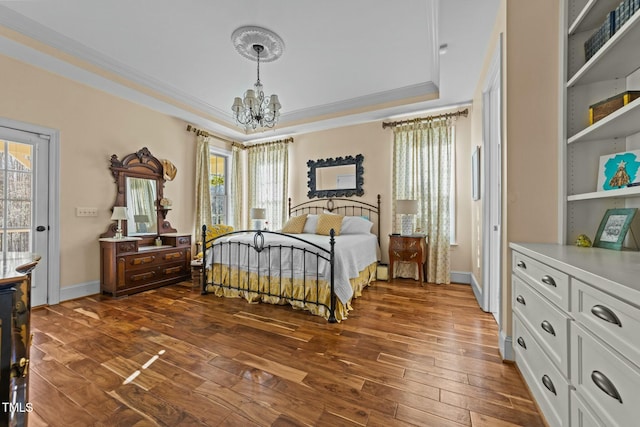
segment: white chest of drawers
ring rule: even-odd
[[[640,253],[547,244],[511,243],[513,269],[512,280],[513,336],[516,363],[550,426],[618,426],[622,427],[640,425]]]

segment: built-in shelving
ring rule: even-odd
[[[568,33],[570,35],[584,31],[594,29],[600,26],[604,20],[602,17],[606,15],[610,11],[615,9],[621,0],[589,0],[569,28]]]
[[[567,143],[569,144],[587,141],[611,139],[625,137],[635,133],[640,132],[640,122],[639,118],[640,112],[640,97],[625,106],[617,110],[599,121],[568,138]]]
[[[612,190],[592,192],[580,194],[572,195],[568,196],[566,200],[570,201],[593,200],[597,199],[618,198],[636,197],[640,197],[640,187],[628,187],[626,188],[616,189]]]
[[[568,88],[575,86],[606,80],[611,80],[620,78],[624,78],[629,75],[640,67],[640,56],[637,49],[640,45],[640,13],[635,13],[611,38],[611,39],[572,76],[567,83]]]

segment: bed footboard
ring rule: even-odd
[[[329,238],[329,249],[295,236],[272,231],[250,230],[235,231],[206,240],[206,226],[202,226],[203,265],[201,280],[201,291],[203,295],[209,293],[209,287],[218,289],[223,293],[229,291],[244,295],[246,299],[276,303],[288,302],[295,307],[317,306],[319,312],[327,310],[329,323],[336,323],[336,297],[334,279],[335,253],[335,232],[331,230]]]

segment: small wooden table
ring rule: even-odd
[[[394,263],[399,261],[403,262],[416,263],[418,267],[419,277],[420,282],[423,283],[425,274],[425,266],[427,258],[427,244],[425,235],[411,235],[407,236],[397,235],[390,235],[389,254],[390,269],[389,273],[391,278],[395,278]]]

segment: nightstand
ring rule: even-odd
[[[424,282],[424,270],[427,257],[427,244],[425,235],[411,235],[407,236],[397,235],[390,235],[389,254],[389,273],[391,278],[395,277],[394,262],[403,262],[416,263],[418,268],[419,277],[420,283]]]

